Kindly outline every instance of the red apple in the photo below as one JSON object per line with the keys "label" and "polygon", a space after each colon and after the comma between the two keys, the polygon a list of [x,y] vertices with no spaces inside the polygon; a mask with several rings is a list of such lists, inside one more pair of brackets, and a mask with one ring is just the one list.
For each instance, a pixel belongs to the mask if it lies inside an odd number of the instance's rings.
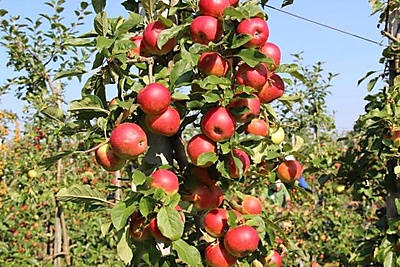
{"label": "red apple", "polygon": [[292,182],[300,178],[302,174],[302,167],[298,161],[296,160],[286,160],[284,161],[278,165],[277,170],[276,170],[278,178],[283,182],[288,183]]}
{"label": "red apple", "polygon": [[195,166],[192,166],[190,169],[190,175],[196,179],[196,181],[198,181],[207,185],[215,185],[215,184],[217,181],[217,179],[213,179],[209,173],[208,168],[204,168]]}
{"label": "red apple", "polygon": [[239,0],[230,0],[230,5],[233,6],[237,6],[239,2]]}
{"label": "red apple", "polygon": [[400,130],[399,130],[396,129],[391,132],[391,137],[394,147],[398,148],[399,146],[400,148]]}
{"label": "red apple", "polygon": [[229,227],[228,224],[228,212],[226,209],[220,208],[216,208],[211,210],[204,216],[204,227],[208,234],[209,234],[214,237],[220,237],[224,236]]}
{"label": "red apple", "polygon": [[145,28],[145,29],[143,33],[143,44],[146,52],[152,55],[164,55],[171,51],[173,48],[175,44],[175,39],[173,38],[171,39],[160,48],[159,48],[157,44],[159,36],[163,30],[167,29],[167,26],[161,21],[155,21],[151,23]]}
{"label": "red apple", "polygon": [[[246,152],[243,151],[243,150],[236,148],[233,151],[234,156],[238,158],[242,163],[242,176],[244,176],[250,166],[250,159]],[[231,178],[238,178],[240,177],[238,168],[235,163],[233,158],[232,154],[230,154],[228,160],[229,170],[229,174]]]}
{"label": "red apple", "polygon": [[109,171],[115,171],[119,170],[125,166],[126,160],[117,156],[112,150],[109,144],[107,143],[99,147],[95,152],[95,156],[96,162],[106,170]]}
{"label": "red apple", "polygon": [[158,134],[166,136],[172,136],[177,133],[180,127],[180,116],[177,110],[169,106],[165,111],[160,114],[155,115],[147,114],[146,113],[145,120],[147,125],[152,132]]}
{"label": "red apple", "polygon": [[137,102],[140,106],[140,107],[146,114],[150,114],[155,115],[163,113],[167,109],[171,103],[171,97],[169,89],[162,84],[158,83],[150,83],[139,91],[137,95]]}
{"label": "red apple", "polygon": [[114,153],[119,156],[125,159],[130,158],[136,157],[145,152],[148,146],[147,143],[147,137],[145,133],[141,127],[134,123],[125,122],[115,127],[111,133],[109,142]]}
{"label": "red apple", "polygon": [[[261,106],[260,100],[258,98],[255,94],[247,95],[241,94],[237,94],[231,101],[228,106],[228,108],[233,115],[236,121],[239,122],[246,122],[257,116],[260,112]],[[240,111],[240,109],[244,109],[245,108],[249,109],[247,111],[243,111],[239,113],[235,113],[234,111],[235,109]]]}
{"label": "red apple", "polygon": [[198,162],[198,158],[199,158],[201,154],[211,152],[216,153],[217,149],[215,143],[208,138],[203,134],[198,134],[191,138],[191,139],[188,143],[187,148],[187,152],[190,159],[193,164],[200,167],[207,167],[211,166],[214,162],[207,162],[202,165]]}
{"label": "red apple", "polygon": [[167,194],[173,194],[179,191],[179,182],[178,178],[175,174],[175,173],[169,170],[165,169],[160,169],[155,171],[151,174],[152,179],[153,178],[150,184],[151,188],[160,188],[164,189]]}
{"label": "red apple", "polygon": [[201,127],[202,131],[207,137],[216,142],[222,142],[227,140],[232,137],[235,132],[236,123],[234,118],[226,108],[217,106],[210,109],[205,113],[201,120]]}
{"label": "red apple", "polygon": [[248,134],[252,134],[262,136],[264,137],[268,135],[269,131],[269,125],[265,120],[258,118],[253,118],[250,123],[246,125],[245,132]]}
{"label": "red apple", "polygon": [[214,75],[221,77],[225,76],[225,75],[229,69],[229,62],[218,53],[216,52],[206,52],[202,53],[198,61],[198,67],[200,72],[203,76]]}
{"label": "red apple", "polygon": [[248,255],[256,250],[258,246],[259,241],[259,237],[256,229],[250,226],[246,225],[241,225],[234,228],[229,229],[224,238],[224,245],[227,251],[232,255],[240,258]]}
{"label": "red apple", "polygon": [[135,212],[131,215],[130,220],[130,225],[129,229],[131,237],[135,240],[138,241],[142,241],[150,239],[152,236],[150,232],[150,229],[149,224],[145,224],[146,218],[142,216],[137,212]]}
{"label": "red apple", "polygon": [[261,64],[259,64],[253,68],[246,64],[244,64],[240,65],[236,73],[236,81],[239,85],[243,85],[251,87],[257,90],[261,90],[263,88],[267,81],[268,77],[268,72],[267,68],[265,64],[259,63]]}
{"label": "red apple", "polygon": [[251,214],[256,215],[261,214],[262,210],[262,204],[259,198],[253,196],[247,195],[245,195],[243,200],[242,203],[242,213],[245,214]]}
{"label": "red apple", "polygon": [[188,201],[193,202],[194,206],[199,210],[202,210],[209,209],[211,204],[211,192],[208,186],[205,185],[201,183],[198,183],[194,188],[191,193],[191,194],[186,196],[182,196],[182,199]]}
{"label": "red apple", "polygon": [[133,58],[136,56],[144,55],[143,54],[143,48],[142,46],[143,36],[135,36],[130,38],[130,40],[137,46],[134,48],[129,49],[127,53],[127,57],[132,59]]}
{"label": "red apple", "polygon": [[199,0],[199,6],[200,14],[202,15],[211,16],[217,18],[221,18],[226,7],[230,6],[230,1],[228,0]]}
{"label": "red apple", "polygon": [[282,257],[277,251],[273,250],[267,255],[263,261],[264,266],[268,266],[281,267],[282,265]]}
{"label": "red apple", "polygon": [[235,265],[237,261],[237,257],[234,256],[228,253],[228,252],[225,248],[222,243],[218,242],[218,243],[208,245],[205,250],[205,258],[208,266],[213,267],[229,267]]}
{"label": "red apple", "polygon": [[222,189],[217,185],[211,185],[210,187],[209,185],[210,195],[210,204],[209,208],[217,208],[222,204],[224,197],[224,195]]}
{"label": "red apple", "polygon": [[240,22],[236,30],[237,34],[248,34],[252,36],[252,39],[247,42],[244,46],[249,48],[254,47],[259,47],[263,46],[266,42],[269,36],[269,28],[266,21],[265,20],[261,18],[256,17],[254,18],[246,19]]}
{"label": "red apple", "polygon": [[263,103],[269,103],[276,99],[280,98],[283,95],[285,86],[283,81],[280,76],[276,74],[272,74],[268,79],[264,86],[262,88],[258,93],[259,100]]}
{"label": "red apple", "polygon": [[217,42],[221,37],[223,32],[223,28],[221,22],[216,18],[209,16],[197,16],[192,22],[190,26],[190,34],[191,38],[194,43],[198,43],[206,45],[210,42]]}
{"label": "red apple", "polygon": [[272,59],[274,63],[267,68],[271,71],[273,71],[280,65],[281,57],[281,51],[279,47],[275,44],[270,42],[266,42],[260,49],[260,52],[264,54],[268,57]]}

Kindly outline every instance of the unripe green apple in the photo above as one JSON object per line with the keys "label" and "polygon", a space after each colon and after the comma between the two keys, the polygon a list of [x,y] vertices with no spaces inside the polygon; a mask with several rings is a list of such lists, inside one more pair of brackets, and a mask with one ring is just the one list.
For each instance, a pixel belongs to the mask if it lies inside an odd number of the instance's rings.
{"label": "unripe green apple", "polygon": [[285,134],[284,129],[280,127],[276,130],[272,130],[271,139],[271,140],[274,144],[278,145],[283,142],[284,138],[285,138]]}

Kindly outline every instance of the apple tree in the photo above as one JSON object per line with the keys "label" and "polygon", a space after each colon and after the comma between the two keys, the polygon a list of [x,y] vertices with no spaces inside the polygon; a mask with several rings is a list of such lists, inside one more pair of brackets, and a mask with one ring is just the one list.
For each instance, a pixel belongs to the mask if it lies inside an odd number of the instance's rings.
{"label": "apple tree", "polygon": [[80,185],[63,188],[57,194],[57,200],[82,203],[87,210],[110,209],[110,220],[102,226],[103,231],[118,238],[117,253],[124,262],[133,266],[144,264],[152,266],[177,265],[202,266],[231,266],[239,262],[245,266],[281,265],[281,252],[287,253],[285,246],[275,241],[278,237],[286,244],[286,236],[278,225],[274,211],[266,210],[263,204],[264,198],[258,197],[266,186],[280,180],[293,187],[304,169],[298,160],[284,159],[289,155],[298,155],[303,140],[298,136],[292,146],[278,130],[280,122],[271,102],[295,99],[284,94],[285,84],[290,83],[292,78],[303,79],[296,64],[281,64],[279,46],[268,41],[269,33],[267,16],[262,8],[266,1],[224,1],[202,0],[195,2],[173,1],[127,1],[121,2],[127,12],[126,17],[108,18],[106,8],[108,2],[104,0],[93,0],[92,5],[95,12],[94,29],[77,37],[66,40],[69,46],[95,48],[95,53],[90,72],[81,91],[81,98],[71,102],[67,114],[56,108],[49,113],[64,134],[78,134],[82,141],[46,160],[46,165],[63,157],[89,153],[105,171],[114,172],[119,183],[109,188],[114,189],[114,199],[108,199],[95,189]]}
{"label": "apple tree", "polygon": [[[371,214],[372,220],[368,217],[369,223],[364,233],[365,239],[360,240],[360,246],[354,253],[352,260],[356,263],[365,265],[376,264],[383,264],[383,266],[396,266],[400,265],[399,248],[400,243],[398,227],[400,223],[399,194],[399,143],[398,139],[399,115],[400,86],[399,79],[399,50],[399,1],[389,1],[385,4],[381,1],[370,1],[374,13],[379,14],[379,22],[384,29],[381,33],[388,38],[389,44],[384,49],[380,61],[384,66],[384,70],[379,72],[373,71],[368,72],[365,77],[361,79],[360,83],[369,78],[367,86],[369,94],[364,98],[367,102],[364,113],[355,124],[351,140],[351,145],[342,158],[343,163],[339,170],[338,178],[353,189],[353,195],[355,199],[364,201],[370,205],[376,207],[375,214]],[[384,199],[386,203],[379,203],[379,199]],[[376,90],[378,84],[380,88]]]}

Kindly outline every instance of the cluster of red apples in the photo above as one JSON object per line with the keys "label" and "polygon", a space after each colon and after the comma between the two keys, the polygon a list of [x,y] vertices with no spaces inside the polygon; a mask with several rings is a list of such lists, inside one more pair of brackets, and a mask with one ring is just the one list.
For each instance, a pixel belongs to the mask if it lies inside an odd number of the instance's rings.
{"label": "cluster of red apples", "polygon": [[[284,95],[284,83],[280,76],[274,72],[280,64],[281,52],[278,46],[268,41],[269,29],[263,17],[252,17],[238,22],[236,29],[236,35],[247,35],[251,37],[241,48],[254,49],[264,54],[272,60],[269,64],[261,62],[254,67],[213,50],[201,53],[198,62],[198,75],[203,78],[211,75],[232,78],[235,95],[226,105],[219,103],[203,112],[200,123],[201,132],[192,137],[186,145],[186,151],[191,164],[188,168],[189,175],[196,180],[195,185],[189,188],[189,192],[181,195],[183,200],[191,202],[198,211],[204,211],[203,226],[206,233],[215,239],[207,245],[204,251],[205,260],[209,266],[233,266],[239,259],[247,256],[257,250],[260,240],[256,227],[248,226],[243,215],[261,215],[263,205],[257,197],[246,195],[233,207],[224,204],[224,194],[218,183],[221,177],[211,177],[209,169],[215,167],[215,161],[208,161],[201,157],[207,153],[221,154],[217,145],[229,141],[237,131],[239,125],[243,125],[245,134],[267,137],[271,134],[268,120],[260,115],[264,104],[270,103]],[[172,136],[179,132],[181,120],[179,113],[173,106],[170,90],[162,83],[152,82],[137,92],[136,101],[144,115],[144,127],[156,134]],[[140,125],[130,122],[125,122],[115,127],[110,135],[109,141],[101,145],[95,152],[97,162],[106,170],[113,171],[121,169],[127,161],[145,153],[147,149],[147,135]],[[223,19],[225,8],[238,5],[238,0],[199,0],[199,15],[191,22],[189,34],[192,42],[206,45],[220,41],[224,34]],[[160,48],[157,43],[161,32],[168,27],[160,20],[151,23],[146,27],[142,35],[131,38],[137,47],[128,51],[128,58],[158,56],[166,55],[177,46],[175,38],[170,39]],[[147,218],[136,212],[131,215],[130,224],[131,235],[137,242],[153,238],[161,242],[171,241],[161,233],[156,217]],[[251,164],[250,155],[240,148],[232,147],[226,161],[229,178],[238,180],[246,174]],[[150,188],[161,188],[169,195],[181,193],[180,180],[172,170],[158,169],[151,174]],[[295,159],[281,162],[276,169],[278,177],[284,182],[292,182],[301,176],[302,167]],[[277,251],[271,251],[271,255],[259,260],[266,266],[274,263],[279,267],[282,260]],[[181,212],[181,221],[185,224],[185,217]],[[242,88],[252,88],[250,94]],[[180,207],[175,207],[180,212]]]}

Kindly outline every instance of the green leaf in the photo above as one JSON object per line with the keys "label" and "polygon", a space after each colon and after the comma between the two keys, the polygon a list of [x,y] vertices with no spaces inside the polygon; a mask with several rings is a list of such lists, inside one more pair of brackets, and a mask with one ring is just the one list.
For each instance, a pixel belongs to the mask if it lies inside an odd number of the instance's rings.
{"label": "green leaf", "polygon": [[179,212],[173,208],[171,207],[162,207],[158,213],[157,214],[157,225],[163,235],[173,241],[177,240],[182,236],[184,228],[184,224],[181,220],[181,216]]}
{"label": "green leaf", "polygon": [[359,80],[358,79],[357,85],[360,85],[364,80],[370,76],[375,73],[377,73],[377,71],[370,71],[366,73],[366,75]]}
{"label": "green leaf", "polygon": [[193,76],[193,66],[190,60],[186,59],[180,59],[174,66],[171,72],[170,79],[170,83],[172,88],[176,88],[181,83],[190,81]]}
{"label": "green leaf", "polygon": [[198,267],[203,266],[200,253],[196,247],[190,245],[180,238],[179,240],[173,241],[172,244],[172,248],[177,252],[179,259],[180,259],[189,266],[194,267]]}
{"label": "green leaf", "polygon": [[203,153],[198,157],[197,161],[197,165],[199,166],[203,166],[206,165],[210,163],[215,163],[218,159],[218,157],[216,153],[212,152],[205,152],[207,153]]}
{"label": "green leaf", "polygon": [[297,151],[301,148],[304,143],[304,141],[300,136],[296,136],[295,139],[295,144],[293,148],[292,147],[292,151]]}
{"label": "green leaf", "polygon": [[8,12],[6,9],[5,9],[0,9],[0,16],[4,16],[9,13]]}
{"label": "green leaf", "polygon": [[368,82],[367,87],[368,92],[372,91],[376,84],[379,78],[379,77],[379,76],[372,79]]}
{"label": "green leaf", "polygon": [[139,24],[142,20],[142,16],[139,15],[139,14],[131,12],[129,15],[129,18],[127,19],[119,26],[118,27],[116,32],[115,35],[119,35],[127,32],[134,27]]}
{"label": "green leaf", "polygon": [[88,209],[94,206],[106,206],[110,204],[110,202],[106,200],[103,194],[97,190],[92,188],[88,185],[73,185],[68,188],[63,188],[57,193],[56,198],[61,201],[72,202],[78,204],[84,204],[86,209]]}
{"label": "green leaf", "polygon": [[187,25],[177,25],[166,29],[162,30],[157,39],[157,45],[160,50],[169,40],[170,40],[176,37],[178,34],[186,29]]}
{"label": "green leaf", "polygon": [[107,49],[111,47],[115,40],[114,39],[110,39],[106,37],[102,36],[98,36],[96,39],[96,46],[98,50],[98,51],[102,51],[104,48],[108,48]]}
{"label": "green leaf", "polygon": [[85,47],[89,47],[94,46],[93,40],[85,38],[69,38],[64,41],[64,45],[70,46]]}
{"label": "green leaf", "polygon": [[248,34],[241,34],[239,35],[235,35],[235,36],[232,43],[231,48],[234,49],[238,48],[242,46],[252,39],[252,36]]}
{"label": "green leaf", "polygon": [[97,14],[94,20],[94,28],[97,34],[101,36],[106,36],[107,34],[108,28],[107,15],[105,11],[101,11],[101,12]]}
{"label": "green leaf", "polygon": [[272,59],[266,57],[266,55],[255,49],[243,49],[239,51],[238,56],[248,65],[253,68],[259,64],[260,62],[273,64],[273,63]]}
{"label": "green leaf", "polygon": [[98,13],[102,12],[104,9],[106,5],[106,0],[92,0],[91,2],[95,12]]}
{"label": "green leaf", "polygon": [[119,201],[118,203],[114,205],[111,211],[111,220],[113,224],[117,231],[118,231],[125,227],[126,224],[128,219],[135,210],[137,207],[136,202],[132,201],[132,199],[129,199],[125,201]]}
{"label": "green leaf", "polygon": [[172,95],[172,97],[171,95],[172,99],[177,100],[190,100],[190,97],[186,94],[179,92],[175,91]]}
{"label": "green leaf", "polygon": [[109,111],[103,108],[103,104],[99,97],[98,97],[94,95],[88,95],[83,98],[84,99],[71,101],[69,111],[75,115],[84,117],[88,119],[94,118],[97,117],[107,116],[109,113]]}
{"label": "green leaf", "polygon": [[40,163],[41,166],[45,166],[47,168],[51,167],[53,165],[60,159],[70,155],[74,153],[74,151],[72,150],[70,151],[64,151],[57,154],[53,156],[43,159]]}
{"label": "green leaf", "polygon": [[154,210],[155,203],[154,199],[147,197],[142,197],[140,200],[139,204],[139,208],[140,212],[143,216],[147,217],[148,214]]}
{"label": "green leaf", "polygon": [[134,255],[131,247],[128,241],[129,233],[129,226],[124,227],[126,228],[119,231],[117,236],[119,240],[117,246],[117,251],[118,255],[122,261],[126,264],[130,263],[131,259],[132,260]]}
{"label": "green leaf", "polygon": [[65,115],[62,109],[57,108],[59,107],[53,106],[48,106],[50,107],[46,107],[40,111],[47,117],[57,122],[62,123],[64,122],[66,116]]}
{"label": "green leaf", "polygon": [[86,73],[86,70],[78,68],[74,69],[65,71],[61,71],[59,72],[54,76],[54,80],[55,80],[67,77],[72,77],[82,75]]}
{"label": "green leaf", "polygon": [[142,185],[146,182],[146,178],[147,178],[145,174],[139,170],[137,169],[133,172],[132,177],[132,181],[136,186],[141,185]]}

